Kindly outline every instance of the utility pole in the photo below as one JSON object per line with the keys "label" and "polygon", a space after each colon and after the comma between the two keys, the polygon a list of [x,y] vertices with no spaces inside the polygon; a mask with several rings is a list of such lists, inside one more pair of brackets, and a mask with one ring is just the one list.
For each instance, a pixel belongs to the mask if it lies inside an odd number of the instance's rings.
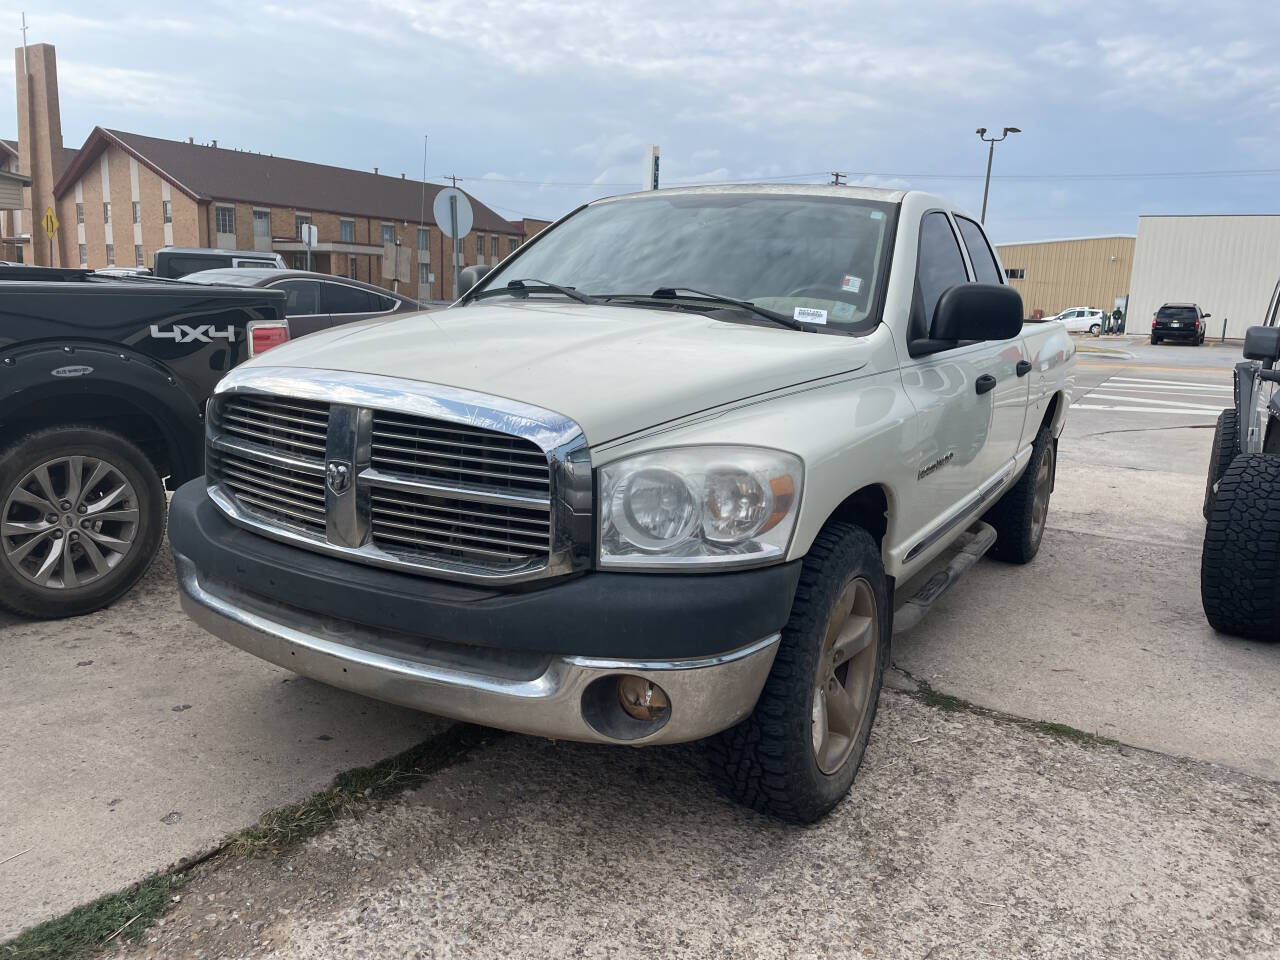
{"label": "utility pole", "polygon": [[831,185],[847,185],[845,181],[848,175],[847,173],[832,171],[831,174],[832,179],[831,181]]}
{"label": "utility pole", "polygon": [[[452,194],[449,198],[450,226],[451,226],[452,250],[453,299],[460,297],[459,287],[461,246],[461,240],[458,234],[458,221],[457,196]],[[457,183],[460,178],[449,175],[443,178],[450,181],[453,188],[457,190]]]}
{"label": "utility pole", "polygon": [[982,141],[990,144],[986,173],[982,209],[980,221],[985,224],[985,216],[987,205],[993,158],[994,147],[995,143],[1001,142],[1011,133],[1020,133],[1021,129],[1014,127],[1005,127],[1001,136],[988,138],[986,134],[988,129],[984,127],[975,131]]}

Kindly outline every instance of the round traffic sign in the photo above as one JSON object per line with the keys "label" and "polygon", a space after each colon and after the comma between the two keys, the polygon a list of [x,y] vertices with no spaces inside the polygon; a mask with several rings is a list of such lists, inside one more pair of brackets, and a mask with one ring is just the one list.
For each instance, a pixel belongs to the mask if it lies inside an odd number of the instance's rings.
{"label": "round traffic sign", "polygon": [[456,216],[458,237],[465,237],[470,233],[473,225],[473,211],[467,196],[460,190],[454,187],[442,188],[437,194],[433,203],[433,213],[436,224],[446,236],[452,237],[451,198],[456,198]]}

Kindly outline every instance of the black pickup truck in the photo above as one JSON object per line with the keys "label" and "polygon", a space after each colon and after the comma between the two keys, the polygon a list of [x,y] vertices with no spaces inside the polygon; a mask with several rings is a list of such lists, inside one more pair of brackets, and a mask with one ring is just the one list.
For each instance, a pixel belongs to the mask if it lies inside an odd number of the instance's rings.
{"label": "black pickup truck", "polygon": [[203,286],[173,281],[99,276],[88,271],[30,267],[0,267],[0,606],[29,617],[60,617],[88,613],[116,600],[147,570],[162,540],[166,513],[165,482],[171,489],[202,473],[204,403],[221,377],[240,362],[289,338],[285,292],[251,287]]}

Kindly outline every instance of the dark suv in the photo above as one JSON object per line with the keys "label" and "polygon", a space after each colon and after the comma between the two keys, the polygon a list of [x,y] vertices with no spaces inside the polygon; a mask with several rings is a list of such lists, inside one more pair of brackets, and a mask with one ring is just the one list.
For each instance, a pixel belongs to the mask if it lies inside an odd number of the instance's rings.
{"label": "dark suv", "polygon": [[1157,344],[1164,340],[1189,342],[1196,346],[1204,343],[1206,332],[1205,321],[1212,315],[1202,311],[1195,303],[1166,303],[1159,308],[1153,317],[1150,339],[1151,344]]}

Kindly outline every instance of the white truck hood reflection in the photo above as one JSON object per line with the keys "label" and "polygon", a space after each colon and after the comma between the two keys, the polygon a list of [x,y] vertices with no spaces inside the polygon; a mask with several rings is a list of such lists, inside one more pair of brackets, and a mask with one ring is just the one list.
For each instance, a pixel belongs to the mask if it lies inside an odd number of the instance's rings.
{"label": "white truck hood reflection", "polygon": [[860,339],[715,320],[696,313],[556,302],[486,303],[335,328],[274,349],[249,365],[324,369],[383,375],[453,386],[530,403],[569,416],[583,428],[589,443],[595,445],[704,410],[775,390],[856,370],[866,364],[869,352]]}

